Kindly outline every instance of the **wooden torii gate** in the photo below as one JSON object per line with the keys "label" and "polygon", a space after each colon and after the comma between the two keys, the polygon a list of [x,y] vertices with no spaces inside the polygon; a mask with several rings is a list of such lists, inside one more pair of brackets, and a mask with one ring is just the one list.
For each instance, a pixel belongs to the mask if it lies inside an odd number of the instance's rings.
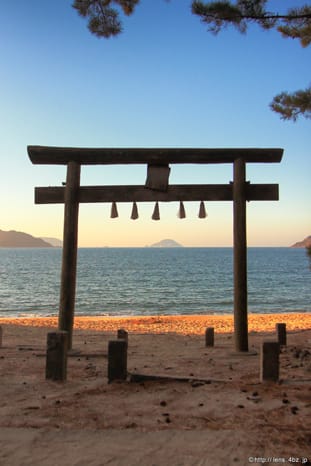
{"label": "wooden torii gate", "polygon": [[[78,224],[79,203],[110,202],[138,202],[205,201],[233,201],[234,288],[234,321],[235,351],[248,352],[247,284],[247,246],[246,223],[246,201],[275,201],[279,199],[277,184],[252,184],[246,180],[246,163],[274,163],[282,161],[283,149],[241,148],[230,149],[194,148],[72,148],[33,146],[28,146],[28,152],[31,162],[35,164],[58,164],[67,165],[66,186],[35,188],[35,204],[64,203],[64,228],[59,318],[59,329],[69,332],[69,348],[72,348],[72,338],[75,302]],[[146,184],[141,186],[80,186],[80,165],[109,165],[111,164],[145,164],[149,167]],[[222,164],[233,163],[233,181],[228,184],[168,185],[169,164]]]}

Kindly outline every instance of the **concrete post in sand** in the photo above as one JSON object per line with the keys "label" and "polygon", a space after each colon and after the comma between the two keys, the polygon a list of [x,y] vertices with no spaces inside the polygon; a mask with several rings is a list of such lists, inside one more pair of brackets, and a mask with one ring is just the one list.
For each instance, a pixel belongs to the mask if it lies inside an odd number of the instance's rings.
{"label": "concrete post in sand", "polygon": [[52,332],[47,334],[47,342],[46,365],[46,379],[50,379],[56,381],[65,381],[67,377],[67,361],[68,339],[68,332],[64,331],[60,331],[56,332]]}
{"label": "concrete post in sand", "polygon": [[279,344],[282,346],[286,346],[287,342],[286,325],[286,323],[277,323],[276,326],[276,330]]}
{"label": "concrete post in sand", "polygon": [[261,382],[270,381],[277,382],[279,379],[279,360],[280,346],[279,342],[275,341],[265,341],[262,342],[260,362],[260,376]]}
{"label": "concrete post in sand", "polygon": [[214,328],[212,327],[207,327],[205,333],[205,346],[208,347],[213,347],[214,345]]}
{"label": "concrete post in sand", "polygon": [[128,344],[128,333],[125,329],[121,328],[122,329],[118,329],[117,334],[117,338],[120,339],[124,339]]}
{"label": "concrete post in sand", "polygon": [[109,383],[114,380],[126,380],[127,376],[127,341],[124,339],[120,339],[116,340],[112,340],[108,342],[108,381]]}

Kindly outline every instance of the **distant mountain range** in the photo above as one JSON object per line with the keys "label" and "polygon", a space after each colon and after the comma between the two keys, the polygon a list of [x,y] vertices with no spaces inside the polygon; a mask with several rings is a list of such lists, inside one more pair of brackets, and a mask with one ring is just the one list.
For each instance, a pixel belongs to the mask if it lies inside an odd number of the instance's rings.
{"label": "distant mountain range", "polygon": [[[44,237],[38,238],[26,233],[12,230],[10,231],[6,231],[0,230],[0,248],[28,248],[41,248],[62,247],[62,241],[56,238],[50,237]],[[173,239],[164,239],[149,246],[150,247],[166,248],[177,247],[184,247]]]}
{"label": "distant mountain range", "polygon": [[6,231],[0,230],[0,248],[28,248],[26,247],[35,248],[42,248],[61,247],[63,242],[54,238],[38,238],[26,233],[12,230],[10,231]]}
{"label": "distant mountain range", "polygon": [[157,247],[161,248],[170,247],[184,247],[173,239],[164,239],[160,241],[151,245],[150,247]]}
{"label": "distant mountain range", "polygon": [[290,247],[294,248],[310,248],[311,246],[311,235],[307,237],[304,240],[297,242]]}
{"label": "distant mountain range", "polygon": [[63,244],[63,242],[59,239],[51,237],[41,237],[41,239],[50,244],[54,247],[59,247],[61,248]]}
{"label": "distant mountain range", "polygon": [[[44,237],[38,238],[26,233],[12,230],[10,231],[6,231],[0,230],[0,248],[17,248],[19,247],[24,248],[28,247],[33,248],[41,248],[62,247],[62,241],[56,238],[50,237]],[[161,248],[183,247],[183,245],[179,243],[172,239],[164,239],[146,247]],[[311,235],[300,241],[299,241],[292,245],[291,248],[311,248]]]}

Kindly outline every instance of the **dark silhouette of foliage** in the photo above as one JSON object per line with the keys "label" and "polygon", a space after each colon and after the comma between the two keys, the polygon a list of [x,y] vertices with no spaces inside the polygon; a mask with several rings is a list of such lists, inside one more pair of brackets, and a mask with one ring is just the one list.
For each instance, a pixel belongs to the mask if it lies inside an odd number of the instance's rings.
{"label": "dark silhouette of foliage", "polygon": [[283,92],[278,95],[274,97],[273,101],[270,106],[274,112],[280,113],[282,119],[287,120],[291,120],[296,121],[299,115],[303,116],[310,119],[311,117],[311,86],[305,90],[300,90],[290,94],[286,92]]}
{"label": "dark silhouette of foliage", "polygon": [[223,28],[231,25],[237,28],[240,32],[245,33],[249,24],[255,23],[264,29],[270,29],[275,28],[285,37],[298,38],[302,46],[305,47],[309,45],[311,41],[311,6],[305,6],[298,8],[291,8],[284,14],[270,12],[265,9],[267,0],[239,0],[234,4],[229,1],[203,2],[201,1],[192,1],[192,13],[199,16],[204,24],[208,24],[208,30],[216,34]]}
{"label": "dark silhouette of foliage", "polygon": [[122,32],[122,25],[119,16],[119,10],[112,5],[119,7],[125,15],[129,15],[133,13],[135,7],[139,2],[141,0],[75,0],[72,5],[82,17],[88,18],[88,27],[91,32],[92,33],[99,37],[103,37],[108,38],[116,35]]}
{"label": "dark silhouette of foliage", "polygon": [[[204,2],[200,1],[192,1],[192,12],[200,17],[202,22],[208,25],[208,30],[215,34],[219,33],[223,28],[231,25],[235,27],[242,33],[246,32],[249,24],[255,23],[264,29],[270,29],[274,28],[280,32],[283,37],[289,38],[298,39],[303,47],[307,47],[311,42],[311,6],[306,5],[299,8],[290,8],[285,14],[273,13],[266,10],[267,0],[237,0],[235,4],[229,1]],[[270,104],[270,108],[274,111],[280,114],[282,119],[296,121],[298,116],[311,117],[311,87],[304,90],[299,90],[291,94],[287,92],[283,92],[277,95]]]}
{"label": "dark silhouette of foliage", "polygon": [[[242,33],[246,32],[250,24],[254,23],[266,30],[274,28],[285,38],[298,39],[304,48],[311,44],[311,5],[306,5],[294,8],[290,8],[283,14],[271,12],[266,9],[267,0],[238,0],[234,3],[228,0],[210,2],[193,0],[191,4],[192,13],[200,17],[203,24],[208,25],[208,31],[217,34],[224,28],[228,26],[234,26]],[[131,15],[141,0],[75,0],[72,5],[82,17],[88,18],[88,26],[90,31],[97,36],[107,38],[117,35],[122,32],[122,26],[119,14]],[[275,96],[269,107],[281,115],[282,119],[296,121],[299,115],[311,119],[311,87],[304,90],[299,90],[291,94],[283,92]]]}

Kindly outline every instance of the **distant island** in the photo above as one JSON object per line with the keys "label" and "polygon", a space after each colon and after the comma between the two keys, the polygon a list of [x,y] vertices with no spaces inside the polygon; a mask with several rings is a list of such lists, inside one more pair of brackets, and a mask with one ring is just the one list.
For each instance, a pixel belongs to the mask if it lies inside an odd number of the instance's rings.
{"label": "distant island", "polygon": [[26,233],[12,230],[10,231],[6,231],[0,230],[0,248],[17,248],[19,247],[24,248],[28,247],[33,248],[49,248],[54,247],[49,243],[40,238],[33,237],[33,236]]}
{"label": "distant island", "polygon": [[291,246],[289,247],[296,248],[311,248],[311,235],[309,236],[307,236],[304,240],[297,242]]}
{"label": "distant island", "polygon": [[150,247],[166,248],[175,247],[183,247],[181,244],[172,239],[164,239],[160,241],[151,245]]}

